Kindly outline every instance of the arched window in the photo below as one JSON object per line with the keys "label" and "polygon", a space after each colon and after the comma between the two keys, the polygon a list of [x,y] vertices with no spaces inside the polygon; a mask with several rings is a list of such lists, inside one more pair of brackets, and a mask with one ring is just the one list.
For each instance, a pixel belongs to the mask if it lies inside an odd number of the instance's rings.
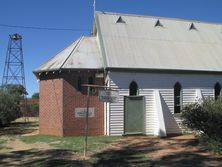
{"label": "arched window", "polygon": [[134,96],[138,95],[138,87],[136,82],[134,81],[132,81],[129,87],[129,94],[130,96]]}
{"label": "arched window", "polygon": [[217,82],[214,87],[215,95],[215,100],[217,100],[221,95],[221,85]]}
{"label": "arched window", "polygon": [[174,113],[180,113],[182,106],[182,93],[181,88],[182,88],[180,83],[178,81],[174,86]]}

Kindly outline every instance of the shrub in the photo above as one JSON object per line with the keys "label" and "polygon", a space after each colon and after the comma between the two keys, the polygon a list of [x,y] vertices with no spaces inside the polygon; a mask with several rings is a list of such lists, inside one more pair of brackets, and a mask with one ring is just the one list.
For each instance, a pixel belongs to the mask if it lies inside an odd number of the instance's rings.
{"label": "shrub", "polygon": [[200,134],[200,140],[205,143],[208,148],[208,149],[213,150],[220,153],[222,148],[222,135],[221,131],[222,127],[222,99],[214,100],[210,99],[206,99],[208,100],[205,100],[201,103],[195,102],[197,103],[190,104],[184,107],[181,116],[183,120],[183,124],[192,130],[198,131]]}
{"label": "shrub", "polygon": [[20,107],[19,103],[22,96],[22,93],[24,89],[20,86],[14,85],[8,85],[6,86],[0,90],[0,126],[4,126],[9,124],[12,121],[21,116]]}

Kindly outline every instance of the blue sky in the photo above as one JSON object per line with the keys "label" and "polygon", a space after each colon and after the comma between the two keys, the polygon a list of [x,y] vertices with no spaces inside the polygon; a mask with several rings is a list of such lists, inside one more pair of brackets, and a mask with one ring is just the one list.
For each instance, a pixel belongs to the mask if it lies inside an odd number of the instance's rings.
{"label": "blue sky", "polygon": [[[90,35],[90,31],[92,27],[93,19],[93,0],[0,0],[0,24],[15,25],[38,27],[67,28],[76,29],[80,29],[83,31],[57,31],[25,29],[18,28],[0,27],[0,83],[2,78],[9,34],[20,33],[23,37],[23,49],[25,66],[26,87],[30,97],[35,92],[39,92],[39,84],[31,71],[54,55],[80,36],[83,35]],[[222,0],[96,0],[96,10],[113,12],[137,14],[158,16],[180,18],[214,22],[222,22]]]}

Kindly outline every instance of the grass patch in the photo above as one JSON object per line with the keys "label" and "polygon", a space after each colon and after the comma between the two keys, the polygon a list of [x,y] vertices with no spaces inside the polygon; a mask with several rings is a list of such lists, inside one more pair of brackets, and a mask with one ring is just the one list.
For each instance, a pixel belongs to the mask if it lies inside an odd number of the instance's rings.
{"label": "grass patch", "polygon": [[[29,144],[37,142],[41,142],[46,143],[55,148],[70,150],[74,151],[79,152],[83,150],[84,137],[80,136],[76,137],[62,137],[54,136],[40,135],[37,135],[33,136],[22,136],[21,139],[24,142],[28,144]],[[91,136],[89,137],[88,138],[88,150],[91,151],[95,151],[102,148],[107,144],[111,143],[111,142],[120,138],[121,137],[116,137],[98,136]]]}

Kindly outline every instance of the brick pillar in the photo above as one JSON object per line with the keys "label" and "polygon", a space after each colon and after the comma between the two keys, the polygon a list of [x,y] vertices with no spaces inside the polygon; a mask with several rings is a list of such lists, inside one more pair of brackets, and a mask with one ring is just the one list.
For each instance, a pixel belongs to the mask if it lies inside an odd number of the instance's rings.
{"label": "brick pillar", "polygon": [[62,97],[63,91],[62,86],[63,88],[63,79],[59,78],[57,79],[51,78],[47,78],[49,79],[41,79],[40,82],[40,96],[39,109],[39,133],[41,134],[50,135],[63,136],[63,110],[62,106],[63,106],[62,102]]}

